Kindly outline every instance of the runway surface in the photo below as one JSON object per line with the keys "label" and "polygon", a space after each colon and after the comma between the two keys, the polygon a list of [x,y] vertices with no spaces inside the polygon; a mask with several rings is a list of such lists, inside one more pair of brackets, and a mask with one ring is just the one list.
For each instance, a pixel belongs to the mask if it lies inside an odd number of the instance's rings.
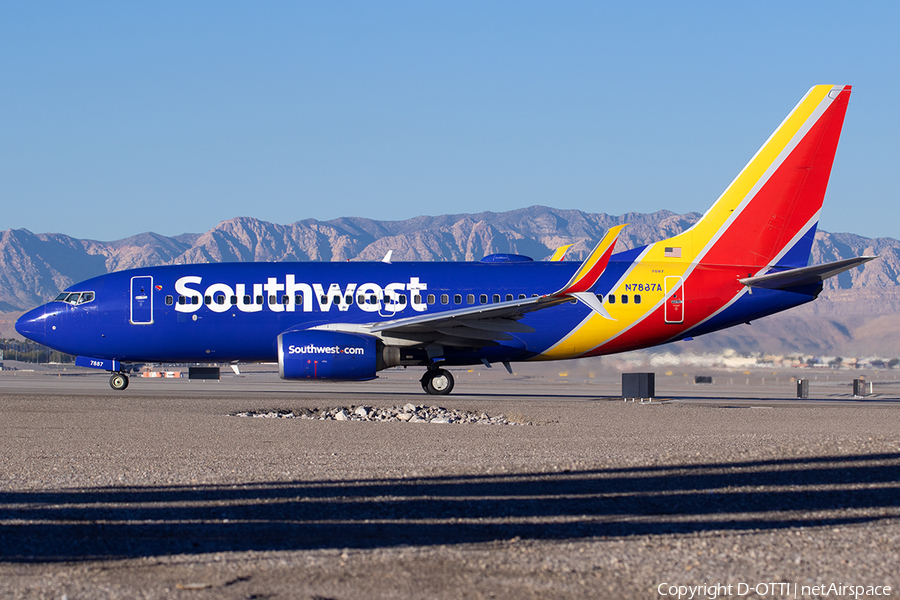
{"label": "runway surface", "polygon": [[[814,381],[811,400],[792,399],[790,374],[718,374],[712,387],[697,386],[685,373],[656,378],[660,398],[652,403],[621,402],[615,373],[579,380],[492,371],[459,373],[454,396],[433,398],[421,392],[414,372],[395,371],[366,384],[300,384],[280,381],[269,368],[213,382],[135,378],[126,392],[112,392],[103,376],[70,371],[0,374],[0,595],[5,598],[485,598],[661,598],[659,585],[734,585],[780,582],[791,585],[741,597],[803,597],[803,586],[837,584],[900,587],[900,448],[898,396],[889,377],[876,378],[875,397],[854,400],[849,393],[850,374]],[[505,416],[513,425],[348,422],[227,416],[242,411],[404,406],[407,402]]]}

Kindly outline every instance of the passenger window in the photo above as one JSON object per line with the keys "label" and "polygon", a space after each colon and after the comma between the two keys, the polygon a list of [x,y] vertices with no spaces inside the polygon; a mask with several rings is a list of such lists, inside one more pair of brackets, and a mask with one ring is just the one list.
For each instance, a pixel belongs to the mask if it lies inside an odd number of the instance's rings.
{"label": "passenger window", "polygon": [[302,295],[295,295],[294,301],[296,305],[302,305],[303,301],[303,299]]}
{"label": "passenger window", "polygon": [[597,299],[602,303],[604,298],[603,294],[596,294]]}
{"label": "passenger window", "polygon": [[519,301],[520,300],[526,299],[526,295],[524,294],[519,294],[518,297]]}
{"label": "passenger window", "polygon": [[246,305],[250,305],[251,303],[251,299],[250,295],[244,295],[243,298],[243,304]]}
{"label": "passenger window", "polygon": [[533,298],[537,298],[540,296],[537,294],[532,294],[531,297]]}
{"label": "passenger window", "polygon": [[365,296],[361,294],[357,296],[357,304],[360,305],[365,304]]}
{"label": "passenger window", "polygon": [[320,302],[321,304],[325,304],[328,302],[328,298],[326,295],[322,295],[321,297],[320,295]]}
{"label": "passenger window", "polygon": [[467,304],[471,305],[475,303],[475,295],[473,294],[468,294],[466,298],[467,300]]}
{"label": "passenger window", "polygon": [[458,305],[461,304],[462,304],[462,295],[460,294],[455,294],[454,297],[454,304]]}
{"label": "passenger window", "polygon": [[414,296],[414,303],[418,304],[422,304],[422,296],[419,294],[418,294]]}
{"label": "passenger window", "polygon": [[488,295],[486,294],[481,294],[480,297],[480,304],[487,304],[488,302]]}
{"label": "passenger window", "polygon": [[269,295],[268,299],[268,303],[271,305],[273,305],[277,303],[277,297],[274,295]]}
{"label": "passenger window", "polygon": [[634,303],[636,304],[640,304],[641,302],[641,297],[639,294],[635,294],[637,295],[634,295]]}
{"label": "passenger window", "polygon": [[616,298],[614,294],[609,294],[608,299],[609,304],[615,304]]}
{"label": "passenger window", "polygon": [[224,305],[225,303],[225,296],[223,295],[217,295],[215,299],[217,305]]}
{"label": "passenger window", "polygon": [[622,296],[621,294],[621,303],[623,304],[627,304],[628,302],[628,295],[623,294]]}
{"label": "passenger window", "polygon": [[341,302],[341,297],[339,296],[334,296],[332,299],[332,303],[336,305],[339,305]]}
{"label": "passenger window", "polygon": [[257,295],[256,298],[256,304],[261,305],[264,303],[264,297],[261,295]]}
{"label": "passenger window", "polygon": [[192,296],[191,300],[191,304],[192,304],[196,305],[200,303],[200,297],[198,296]]}
{"label": "passenger window", "polygon": [[345,304],[350,305],[352,304],[353,300],[351,295],[347,295],[345,298]]}
{"label": "passenger window", "polygon": [[443,305],[447,305],[449,302],[449,296],[446,294],[442,294],[440,300],[441,298],[441,304]]}
{"label": "passenger window", "polygon": [[493,303],[499,303],[501,300],[501,296],[498,294],[494,294],[493,297]]}
{"label": "passenger window", "polygon": [[230,304],[232,305],[236,305],[238,304],[238,300],[237,296],[231,296],[230,299]]}
{"label": "passenger window", "polygon": [[174,299],[172,295],[167,295],[165,298],[165,303],[168,307],[169,306],[173,305],[174,301]]}
{"label": "passenger window", "polygon": [[514,298],[513,294],[506,294],[506,301],[512,301]]}
{"label": "passenger window", "polygon": [[212,300],[211,296],[205,296],[204,298],[204,302],[207,306],[208,305],[212,303]]}
{"label": "passenger window", "polygon": [[178,299],[178,304],[180,305],[184,305],[186,301],[186,297],[184,295],[180,295]]}
{"label": "passenger window", "polygon": [[406,296],[404,295],[400,295],[399,298],[399,303],[403,306],[405,306],[406,305],[408,300]]}
{"label": "passenger window", "polygon": [[373,294],[369,296],[369,304],[371,304],[373,305],[378,303],[378,299],[377,295]]}
{"label": "passenger window", "polygon": [[290,302],[290,297],[287,295],[283,295],[281,299],[283,305],[288,305]]}
{"label": "passenger window", "polygon": [[431,305],[435,304],[435,295],[431,294],[428,294],[427,297],[427,304]]}

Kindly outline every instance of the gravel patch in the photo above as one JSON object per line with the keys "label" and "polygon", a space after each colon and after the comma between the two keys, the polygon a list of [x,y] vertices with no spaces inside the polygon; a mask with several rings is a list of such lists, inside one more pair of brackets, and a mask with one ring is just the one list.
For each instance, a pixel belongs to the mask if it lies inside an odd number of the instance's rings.
{"label": "gravel patch", "polygon": [[403,422],[410,423],[506,425],[535,425],[528,418],[498,414],[492,417],[485,412],[471,411],[434,406],[416,405],[408,402],[406,405],[383,408],[367,406],[343,406],[328,408],[309,408],[254,410],[229,413],[228,416],[239,417],[281,419],[301,419],[327,421]]}

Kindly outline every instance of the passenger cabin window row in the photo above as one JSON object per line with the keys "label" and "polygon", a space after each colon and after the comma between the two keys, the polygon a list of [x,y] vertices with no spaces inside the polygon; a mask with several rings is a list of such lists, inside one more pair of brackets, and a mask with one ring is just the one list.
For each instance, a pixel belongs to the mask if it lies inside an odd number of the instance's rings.
{"label": "passenger cabin window row", "polygon": [[[267,301],[269,305],[281,304],[287,306],[293,304],[299,306],[303,304],[303,295],[290,296],[286,295],[277,296],[273,294],[267,297],[258,294],[255,298],[249,295],[227,297],[223,294],[203,296],[203,304],[207,305],[214,304],[223,305],[227,303],[231,305],[264,305]],[[384,297],[374,294],[368,295],[360,294],[355,297],[356,303],[374,305],[384,300],[387,304],[405,306],[408,301],[406,295],[400,294],[393,301],[390,296]],[[493,294],[489,299],[489,294],[479,294],[478,304],[500,303],[504,301],[523,300],[527,298],[527,294]],[[66,297],[79,295],[62,293],[56,300],[72,303],[82,303],[93,300],[93,292],[81,293],[89,298],[76,302]],[[179,295],[176,300],[179,305],[193,305],[200,304],[200,297]],[[352,305],[354,301],[353,295],[339,296],[341,295],[330,296],[330,303]],[[476,294],[465,294],[465,305],[476,305]],[[428,294],[424,301],[429,305],[437,304],[438,298],[435,294]],[[463,305],[463,294],[452,294],[453,305]],[[440,305],[450,305],[450,294],[440,294]],[[166,295],[165,304],[171,307],[176,301],[172,295]],[[324,305],[329,304],[329,295],[321,295],[318,300]],[[423,300],[422,296],[418,294],[412,298],[415,304],[422,304]],[[635,302],[640,303],[640,296],[635,295]],[[531,298],[538,298],[539,294],[531,294]],[[627,298],[623,295],[623,303],[627,303]],[[615,302],[614,297],[610,296],[610,302]]]}
{"label": "passenger cabin window row", "polygon": [[[263,305],[267,299],[262,295],[258,295],[254,298],[249,295],[245,295],[240,299],[236,296],[227,297],[221,293],[214,296],[207,295],[203,297],[203,303],[207,305],[215,303],[219,305],[223,305],[227,303],[234,305],[240,304],[245,305]],[[278,296],[272,295],[268,297],[268,304],[279,304],[287,305],[291,304],[291,297],[286,295]],[[179,305],[192,304],[200,304],[199,296],[186,297],[180,294],[177,301]],[[170,306],[174,304],[174,297],[168,294],[165,298],[165,304]],[[298,305],[302,304],[302,295],[298,295],[294,297],[294,303]]]}
{"label": "passenger cabin window row", "polygon": [[[499,303],[505,301],[512,301],[516,299],[522,300],[528,297],[526,294],[505,294],[505,296],[500,294],[493,294],[489,299],[489,295],[481,293],[478,297],[478,304]],[[442,294],[438,297],[434,294],[428,294],[426,297],[427,304],[434,305],[439,300],[441,305],[450,305],[450,294]],[[465,305],[476,305],[476,294],[465,294]],[[453,305],[463,305],[463,294],[453,294]],[[421,303],[421,296],[416,296],[417,303]],[[532,294],[531,297],[538,298],[539,294]]]}
{"label": "passenger cabin window row", "polygon": [[[303,305],[303,295],[297,295],[293,297],[285,295],[278,296],[270,295],[267,299],[262,295],[258,295],[254,298],[247,294],[240,299],[240,305],[264,305],[267,301],[269,305],[281,304],[286,306],[291,304],[298,305]],[[221,305],[228,303],[232,305],[239,305],[239,298],[235,296],[226,297],[223,293],[212,296],[207,295],[203,297],[203,303],[207,305],[215,303]],[[355,300],[360,304],[377,304],[381,299],[374,295],[358,295]],[[343,303],[349,305],[353,303],[355,298],[351,295],[341,296],[336,295],[330,298],[331,303],[336,304]],[[179,305],[200,304],[199,296],[188,297],[180,294],[177,301]],[[394,303],[389,297],[386,302],[404,305],[408,302],[406,296],[400,294]],[[172,306],[175,301],[173,296],[168,295],[164,298],[166,305]],[[329,295],[322,295],[319,299],[322,304],[329,304]],[[421,296],[416,296],[417,301],[421,302]]]}
{"label": "passenger cabin window row", "polygon": [[[629,294],[620,294],[619,299],[620,303],[624,305],[629,303]],[[609,294],[607,297],[607,302],[610,304],[614,304],[617,302],[617,298],[615,294]],[[639,304],[642,302],[642,298],[640,294],[633,294],[633,300],[634,304]],[[604,297],[603,295],[597,294],[602,303]]]}

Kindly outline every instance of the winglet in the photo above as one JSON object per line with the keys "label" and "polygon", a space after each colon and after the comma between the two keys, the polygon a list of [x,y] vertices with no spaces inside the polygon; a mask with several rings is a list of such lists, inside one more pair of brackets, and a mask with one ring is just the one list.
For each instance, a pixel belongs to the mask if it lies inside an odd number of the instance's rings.
{"label": "winglet", "polygon": [[565,286],[553,295],[573,294],[587,291],[596,283],[606,268],[615,247],[620,232],[628,224],[624,224],[610,228],[602,239]]}
{"label": "winglet", "polygon": [[388,251],[384,257],[381,262],[388,264],[391,264],[391,260],[393,249],[389,250]]}
{"label": "winglet", "polygon": [[574,244],[570,244],[561,246],[555,250],[554,254],[550,257],[549,262],[559,262],[564,260],[567,252]]}

